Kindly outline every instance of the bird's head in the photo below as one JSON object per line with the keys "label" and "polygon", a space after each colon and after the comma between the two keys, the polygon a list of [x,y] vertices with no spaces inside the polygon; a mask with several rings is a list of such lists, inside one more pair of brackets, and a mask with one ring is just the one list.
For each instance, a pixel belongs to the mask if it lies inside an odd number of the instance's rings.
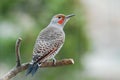
{"label": "bird's head", "polygon": [[76,15],[72,14],[68,15],[67,16],[63,14],[58,14],[56,15],[52,18],[51,23],[52,25],[56,25],[64,27],[64,26],[69,19],[74,16]]}

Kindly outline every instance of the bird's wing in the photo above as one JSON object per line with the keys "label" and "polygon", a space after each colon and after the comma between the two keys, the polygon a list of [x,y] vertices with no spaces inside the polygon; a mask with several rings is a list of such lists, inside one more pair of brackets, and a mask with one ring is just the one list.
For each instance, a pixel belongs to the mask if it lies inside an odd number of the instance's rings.
{"label": "bird's wing", "polygon": [[54,41],[53,40],[51,41],[47,42],[49,41],[45,42],[47,41],[41,41],[35,45],[34,49],[33,52],[34,50],[33,57],[33,61],[38,62],[44,62],[45,58],[46,60],[51,58],[52,54],[54,56],[57,51],[58,53],[58,50],[61,46],[63,44],[63,40],[59,41],[61,40],[56,41],[58,40]]}

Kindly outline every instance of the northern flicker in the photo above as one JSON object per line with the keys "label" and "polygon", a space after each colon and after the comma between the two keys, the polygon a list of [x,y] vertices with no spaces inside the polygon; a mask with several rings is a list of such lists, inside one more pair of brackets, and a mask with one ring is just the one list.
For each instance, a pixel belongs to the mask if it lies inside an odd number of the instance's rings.
{"label": "northern flicker", "polygon": [[65,16],[64,14],[58,14],[54,16],[53,17],[49,25],[40,32],[35,43],[33,51],[33,57],[31,62],[28,68],[26,75],[30,74],[34,75],[34,74],[42,63],[47,61],[51,59],[53,59],[53,62],[55,65],[56,59],[54,58],[55,56],[59,51],[63,45],[65,40],[65,34],[63,30],[64,27],[66,23],[70,18],[71,17],[75,15],[73,14]]}

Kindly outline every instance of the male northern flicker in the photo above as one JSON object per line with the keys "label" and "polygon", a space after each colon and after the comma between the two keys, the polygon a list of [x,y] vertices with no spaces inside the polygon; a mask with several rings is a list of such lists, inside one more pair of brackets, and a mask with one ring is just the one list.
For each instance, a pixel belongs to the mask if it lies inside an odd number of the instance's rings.
{"label": "male northern flicker", "polygon": [[59,51],[63,45],[64,43],[65,38],[65,34],[63,30],[64,27],[66,23],[70,18],[71,17],[75,15],[73,14],[65,16],[64,14],[58,14],[56,15],[52,18],[52,19],[50,23],[46,28],[41,31],[37,38],[36,42],[34,46],[33,53],[33,57],[32,61],[29,66],[27,71],[26,75],[30,74],[34,75],[34,74],[37,70],[40,65],[44,62],[48,60],[53,59],[54,65],[56,61],[55,57],[54,59],[55,56]]}

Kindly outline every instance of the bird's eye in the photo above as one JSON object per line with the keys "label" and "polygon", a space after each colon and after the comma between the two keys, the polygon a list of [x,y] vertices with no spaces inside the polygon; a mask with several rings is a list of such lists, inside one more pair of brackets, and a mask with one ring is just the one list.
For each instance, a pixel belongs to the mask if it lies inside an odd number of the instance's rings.
{"label": "bird's eye", "polygon": [[61,17],[58,17],[59,20]]}

